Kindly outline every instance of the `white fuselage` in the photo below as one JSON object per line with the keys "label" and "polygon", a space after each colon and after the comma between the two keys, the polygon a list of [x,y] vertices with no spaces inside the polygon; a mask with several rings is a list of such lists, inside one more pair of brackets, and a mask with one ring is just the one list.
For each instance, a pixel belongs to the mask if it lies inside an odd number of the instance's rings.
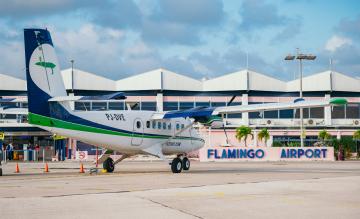
{"label": "white fuselage", "polygon": [[[204,145],[204,141],[200,136],[198,132],[193,128],[191,120],[182,118],[158,120],[150,120],[154,112],[150,111],[134,111],[126,110],[122,111],[116,110],[111,111],[72,111],[71,114],[82,119],[94,123],[101,125],[96,128],[91,124],[81,128],[74,128],[70,125],[62,127],[56,127],[38,126],[56,134],[72,138],[97,146],[131,155],[144,153],[143,149],[150,147],[157,144],[161,144],[162,153],[166,155],[171,154],[176,154],[187,153],[199,149]],[[113,128],[110,132],[102,126]],[[187,130],[183,128],[190,126]]]}

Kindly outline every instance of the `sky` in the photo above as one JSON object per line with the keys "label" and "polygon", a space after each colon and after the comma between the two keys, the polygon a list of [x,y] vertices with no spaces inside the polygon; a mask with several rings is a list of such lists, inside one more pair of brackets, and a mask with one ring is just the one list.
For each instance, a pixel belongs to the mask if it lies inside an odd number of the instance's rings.
{"label": "sky", "polygon": [[298,62],[283,61],[286,54],[295,54],[298,48],[301,53],[317,55],[317,60],[304,62],[304,76],[331,69],[351,76],[360,77],[360,1],[356,0],[232,0],[106,0],[95,0],[0,0],[0,73],[25,79],[25,70],[23,35],[23,29],[33,27],[48,28],[51,32],[55,48],[58,54],[61,68],[65,69],[71,66],[70,60],[74,60],[74,67],[116,80],[159,68],[163,68],[198,79],[213,78],[248,68],[252,70],[284,80],[293,80],[298,75]]}

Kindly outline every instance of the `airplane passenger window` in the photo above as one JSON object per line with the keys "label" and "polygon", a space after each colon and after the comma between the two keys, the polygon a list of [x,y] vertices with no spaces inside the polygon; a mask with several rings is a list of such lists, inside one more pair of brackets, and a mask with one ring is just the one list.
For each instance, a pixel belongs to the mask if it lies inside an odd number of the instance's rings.
{"label": "airplane passenger window", "polygon": [[136,126],[139,130],[141,127],[141,122],[139,121],[136,122]]}
{"label": "airplane passenger window", "polygon": [[158,129],[161,129],[161,122],[158,122]]}
{"label": "airplane passenger window", "polygon": [[171,130],[171,123],[169,123],[168,126],[168,130]]}
{"label": "airplane passenger window", "polygon": [[166,129],[166,122],[163,122],[163,129]]}
{"label": "airplane passenger window", "polygon": [[155,129],[156,127],[156,122],[154,120],[152,123],[152,128]]}
{"label": "airplane passenger window", "polygon": [[150,121],[147,121],[146,123],[146,127],[149,128],[150,128]]}
{"label": "airplane passenger window", "polygon": [[180,124],[178,123],[176,123],[176,130],[179,130],[180,128]]}

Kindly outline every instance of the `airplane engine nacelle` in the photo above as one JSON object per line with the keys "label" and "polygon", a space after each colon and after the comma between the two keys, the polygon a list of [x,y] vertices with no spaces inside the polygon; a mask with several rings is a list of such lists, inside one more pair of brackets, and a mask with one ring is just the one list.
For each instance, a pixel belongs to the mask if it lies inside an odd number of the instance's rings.
{"label": "airplane engine nacelle", "polygon": [[219,128],[223,127],[223,122],[221,117],[217,116],[212,116],[208,117],[197,117],[196,116],[195,121],[200,123],[205,126],[213,128]]}

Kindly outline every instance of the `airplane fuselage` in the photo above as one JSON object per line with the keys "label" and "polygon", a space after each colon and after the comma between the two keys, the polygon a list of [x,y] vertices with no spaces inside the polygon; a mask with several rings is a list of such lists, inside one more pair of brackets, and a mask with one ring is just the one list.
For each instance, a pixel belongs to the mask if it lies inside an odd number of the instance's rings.
{"label": "airplane fuselage", "polygon": [[111,111],[72,111],[71,114],[75,117],[69,118],[48,118],[51,125],[33,124],[39,127],[54,133],[79,140],[90,144],[131,155],[144,153],[143,149],[150,147],[156,144],[161,144],[162,154],[176,154],[187,153],[199,149],[204,145],[204,141],[200,136],[197,130],[193,128],[191,120],[182,118],[159,120],[150,120],[154,112],[150,111],[145,111],[113,110]]}

